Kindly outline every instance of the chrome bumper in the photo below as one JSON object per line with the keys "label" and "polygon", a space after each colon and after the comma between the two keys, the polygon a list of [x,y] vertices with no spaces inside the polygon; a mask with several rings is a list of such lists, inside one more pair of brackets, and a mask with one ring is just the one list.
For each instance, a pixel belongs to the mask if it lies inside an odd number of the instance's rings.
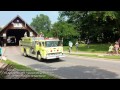
{"label": "chrome bumper", "polygon": [[45,58],[47,59],[53,59],[65,57],[65,55],[59,55],[61,56],[55,55],[50,55]]}

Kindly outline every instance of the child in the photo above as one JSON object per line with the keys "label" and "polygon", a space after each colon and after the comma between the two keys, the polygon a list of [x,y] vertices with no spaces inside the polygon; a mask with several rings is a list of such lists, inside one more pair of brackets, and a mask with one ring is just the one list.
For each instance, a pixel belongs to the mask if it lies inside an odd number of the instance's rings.
{"label": "child", "polygon": [[109,46],[108,54],[109,53],[113,54],[113,52],[114,46],[111,44],[111,46]]}

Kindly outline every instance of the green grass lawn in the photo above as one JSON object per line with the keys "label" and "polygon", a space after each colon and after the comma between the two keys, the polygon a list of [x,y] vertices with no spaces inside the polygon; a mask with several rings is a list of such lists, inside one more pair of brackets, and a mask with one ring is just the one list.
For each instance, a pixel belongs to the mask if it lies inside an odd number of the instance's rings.
{"label": "green grass lawn", "polygon": [[[89,49],[86,44],[80,44],[78,48],[78,51],[85,52],[89,52],[100,53],[104,53],[108,51],[110,44],[90,44],[89,47]],[[68,51],[69,46],[68,48],[68,46],[64,46],[64,50],[67,51]],[[73,45],[72,51],[76,51],[76,47],[74,46]]]}
{"label": "green grass lawn", "polygon": [[114,56],[116,55],[108,56],[110,55],[104,56],[93,55],[87,54],[72,54],[70,55],[80,56],[91,57],[102,58],[111,59],[120,60],[120,56]]}
{"label": "green grass lawn", "polygon": [[[78,51],[83,52],[90,52],[91,54],[77,54],[79,55],[75,54],[70,54],[73,55],[81,56],[92,57],[102,58],[113,59],[118,59],[116,60],[120,59],[120,56],[113,55],[111,56],[107,55],[103,56],[100,56],[92,54],[92,53],[104,53],[108,52],[108,51],[110,44],[90,44],[89,47],[89,49],[86,44],[80,44],[78,50]],[[68,48],[68,46],[64,46],[64,51],[68,51],[69,46]],[[76,47],[74,46],[73,45],[72,51],[76,52],[74,51],[76,51]]]}
{"label": "green grass lawn", "polygon": [[35,77],[35,72],[37,77],[38,75],[37,79],[59,79],[57,77],[50,75],[37,71],[30,68],[16,63],[9,60],[5,60],[7,61],[1,61],[3,62],[12,66],[13,66],[13,68],[17,69],[19,71],[20,70],[21,72],[21,70],[25,71],[25,73],[29,75],[30,72],[30,75],[32,71],[34,74]]}

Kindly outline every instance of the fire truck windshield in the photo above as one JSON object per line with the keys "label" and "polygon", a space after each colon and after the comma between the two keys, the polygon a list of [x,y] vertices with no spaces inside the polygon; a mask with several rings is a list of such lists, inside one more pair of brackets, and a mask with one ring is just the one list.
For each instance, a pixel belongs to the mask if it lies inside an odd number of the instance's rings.
{"label": "fire truck windshield", "polygon": [[46,47],[54,47],[61,46],[62,42],[61,44],[61,41],[46,41],[45,44]]}

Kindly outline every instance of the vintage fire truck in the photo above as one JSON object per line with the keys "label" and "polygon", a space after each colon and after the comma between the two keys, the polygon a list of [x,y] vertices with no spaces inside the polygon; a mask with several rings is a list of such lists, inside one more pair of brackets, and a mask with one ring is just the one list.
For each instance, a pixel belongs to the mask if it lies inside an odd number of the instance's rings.
{"label": "vintage fire truck", "polygon": [[21,50],[24,56],[29,56],[37,58],[38,60],[49,59],[60,59],[58,58],[64,57],[63,52],[63,48],[62,41],[57,38],[51,38],[37,37],[23,37],[21,41],[20,42]]}

